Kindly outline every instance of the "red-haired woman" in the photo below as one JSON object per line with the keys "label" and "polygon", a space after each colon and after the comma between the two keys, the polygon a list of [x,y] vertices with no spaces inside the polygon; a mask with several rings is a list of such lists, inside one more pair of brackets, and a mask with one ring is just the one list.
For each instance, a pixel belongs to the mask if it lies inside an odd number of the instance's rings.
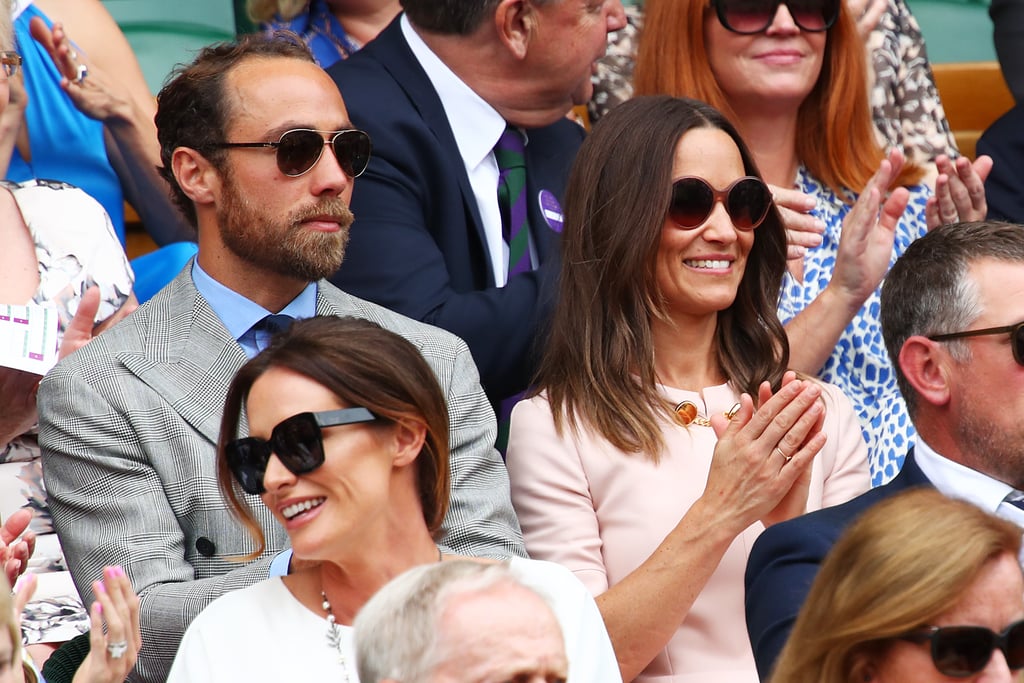
{"label": "red-haired woman", "polygon": [[911,241],[938,224],[983,218],[986,212],[983,181],[992,164],[986,156],[976,162],[939,158],[935,194],[919,183],[923,170],[905,162],[900,150],[885,151],[876,140],[868,98],[863,44],[854,21],[840,0],[711,0],[647,0],[647,28],[640,45],[636,74],[636,93],[663,93],[698,98],[723,111],[739,128],[767,182],[780,188],[796,188],[816,200],[811,213],[826,224],[822,243],[789,263],[778,308],[790,339],[792,367],[840,386],[854,403],[869,444],[873,481],[877,484],[895,475],[914,434],[883,345],[877,311],[880,282],[891,265]]}

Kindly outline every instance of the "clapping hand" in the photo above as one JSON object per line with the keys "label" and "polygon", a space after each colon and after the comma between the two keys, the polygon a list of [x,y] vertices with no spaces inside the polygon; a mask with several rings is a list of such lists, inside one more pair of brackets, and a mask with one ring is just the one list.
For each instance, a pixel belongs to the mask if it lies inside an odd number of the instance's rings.
{"label": "clapping hand", "polygon": [[982,155],[972,163],[965,156],[952,160],[944,154],[936,158],[936,166],[939,173],[935,181],[935,194],[927,200],[925,211],[926,222],[929,230],[942,225],[960,222],[984,220],[987,214],[987,202],[984,184],[993,166],[993,160],[988,155]]}

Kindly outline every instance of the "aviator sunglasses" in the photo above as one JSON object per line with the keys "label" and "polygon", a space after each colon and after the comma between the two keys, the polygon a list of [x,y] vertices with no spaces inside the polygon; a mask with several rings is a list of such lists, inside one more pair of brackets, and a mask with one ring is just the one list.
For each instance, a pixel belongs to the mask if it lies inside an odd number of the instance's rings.
{"label": "aviator sunglasses", "polygon": [[[369,136],[366,132],[354,129],[335,131],[322,131],[310,129],[295,129],[284,132],[277,142],[225,142],[212,145],[217,148],[275,148],[277,166],[284,175],[291,177],[301,176],[313,168],[321,158],[325,145],[330,145],[342,170],[351,178],[359,177],[365,170],[369,161],[372,147]],[[325,134],[331,136],[324,139]]]}
{"label": "aviator sunglasses", "polygon": [[1010,334],[1011,346],[1013,357],[1017,364],[1024,366],[1024,322],[1013,325],[936,335],[926,337],[933,341],[943,341],[961,338],[1008,333]]}
{"label": "aviator sunglasses", "polygon": [[971,626],[931,627],[899,637],[904,640],[919,643],[929,642],[932,660],[937,670],[947,676],[961,678],[971,676],[980,672],[987,666],[995,649],[1002,650],[1009,668],[1014,670],[1024,668],[1024,619],[1011,624],[1001,633],[996,633],[985,627]]}
{"label": "aviator sunglasses", "polygon": [[265,492],[263,480],[271,454],[276,455],[281,463],[292,473],[298,475],[312,472],[323,464],[325,458],[321,428],[377,421],[378,417],[366,408],[356,407],[330,411],[300,413],[284,420],[274,427],[269,440],[253,437],[241,438],[228,443],[225,448],[225,454],[230,470],[245,492],[251,494],[261,494]]}
{"label": "aviator sunglasses", "polygon": [[716,202],[722,202],[735,227],[742,230],[753,230],[765,220],[772,203],[772,195],[766,184],[758,178],[749,176],[739,178],[722,191],[714,188],[704,179],[694,176],[687,176],[674,181],[672,188],[668,216],[679,228],[690,229],[699,227],[709,218]]}
{"label": "aviator sunglasses", "polygon": [[747,35],[764,32],[771,24],[781,4],[785,4],[796,25],[803,31],[814,32],[827,31],[837,20],[839,13],[841,0],[710,0],[723,27],[732,32]]}

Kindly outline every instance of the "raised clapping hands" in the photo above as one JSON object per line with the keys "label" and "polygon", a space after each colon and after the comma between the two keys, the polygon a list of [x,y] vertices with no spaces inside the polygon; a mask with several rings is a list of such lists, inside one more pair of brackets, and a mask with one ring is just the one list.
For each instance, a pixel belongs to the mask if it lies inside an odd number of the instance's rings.
{"label": "raised clapping hands", "polygon": [[3,564],[4,571],[10,585],[14,585],[19,577],[26,569],[30,558],[34,551],[36,541],[34,532],[28,531],[28,527],[33,517],[32,510],[23,508],[18,510],[6,519],[0,529],[0,560]]}
{"label": "raised clapping hands", "polygon": [[984,183],[993,167],[993,160],[988,155],[982,155],[972,163],[965,156],[952,160],[944,154],[936,158],[936,166],[939,173],[935,181],[935,194],[928,199],[925,209],[926,224],[929,230],[942,225],[960,222],[983,220],[987,214],[987,203]]}
{"label": "raised clapping hands", "polygon": [[843,222],[835,267],[829,287],[840,296],[852,317],[881,282],[888,270],[895,238],[896,227],[909,202],[909,190],[898,186],[886,197],[886,191],[901,171],[904,161],[903,153],[894,149],[880,164],[879,169],[869,181]]}
{"label": "raised clapping hands", "polygon": [[889,0],[846,0],[846,6],[851,15],[856,21],[858,33],[863,41],[867,42],[871,33],[877,26],[882,16],[888,8]]}
{"label": "raised clapping hands", "polygon": [[35,40],[45,48],[62,76],[61,87],[69,96],[76,108],[91,118],[103,122],[130,119],[133,105],[130,94],[125,88],[121,87],[74,49],[60,22],[54,22],[51,30],[40,17],[31,19],[30,32]]}
{"label": "raised clapping hands", "polygon": [[815,382],[796,379],[794,373],[787,373],[779,390],[774,395],[766,382],[761,386],[756,409],[753,398],[746,394],[741,395],[739,411],[729,420],[723,416],[712,416],[712,424],[719,438],[703,498],[709,503],[722,505],[725,513],[733,518],[737,534],[758,519],[769,525],[804,513],[806,509],[810,468],[814,458],[826,443],[826,436],[821,430],[824,411],[820,386]]}
{"label": "raised clapping hands", "polygon": [[809,213],[815,206],[815,198],[798,190],[769,185],[774,201],[781,215],[787,238],[787,259],[802,259],[808,249],[821,244],[825,226],[822,221]]}
{"label": "raised clapping hands", "polygon": [[[141,634],[139,624],[139,600],[123,570],[119,567],[106,567],[103,571],[103,579],[92,584],[96,600],[90,608],[90,651],[73,678],[73,683],[122,683],[135,664],[141,644]],[[15,609],[19,616],[36,589],[36,577],[28,573],[16,586]]]}

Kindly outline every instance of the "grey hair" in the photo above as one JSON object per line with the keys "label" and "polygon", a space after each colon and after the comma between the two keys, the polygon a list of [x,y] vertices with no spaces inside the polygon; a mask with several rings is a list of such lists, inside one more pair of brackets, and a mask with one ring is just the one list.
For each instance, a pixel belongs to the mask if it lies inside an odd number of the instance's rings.
{"label": "grey hair", "polygon": [[516,578],[505,563],[489,563],[466,560],[456,560],[417,566],[395,578],[373,596],[362,608],[354,621],[356,658],[359,680],[363,683],[376,683],[388,679],[409,683],[426,683],[433,669],[444,660],[445,649],[437,640],[442,615],[458,596],[486,591],[497,586],[516,586],[537,594],[547,604],[551,605],[548,599]]}
{"label": "grey hair", "polygon": [[[884,341],[895,371],[898,384],[911,416],[915,416],[919,396],[906,379],[898,363],[899,353],[907,339],[916,335],[926,336],[965,331],[983,312],[976,283],[969,277],[968,270],[973,262],[985,258],[1024,264],[1024,227],[1004,222],[982,221],[951,224],[934,229],[911,244],[888,273],[882,286],[880,316]],[[962,339],[945,342],[950,353],[959,363],[970,359],[970,349]]]}

